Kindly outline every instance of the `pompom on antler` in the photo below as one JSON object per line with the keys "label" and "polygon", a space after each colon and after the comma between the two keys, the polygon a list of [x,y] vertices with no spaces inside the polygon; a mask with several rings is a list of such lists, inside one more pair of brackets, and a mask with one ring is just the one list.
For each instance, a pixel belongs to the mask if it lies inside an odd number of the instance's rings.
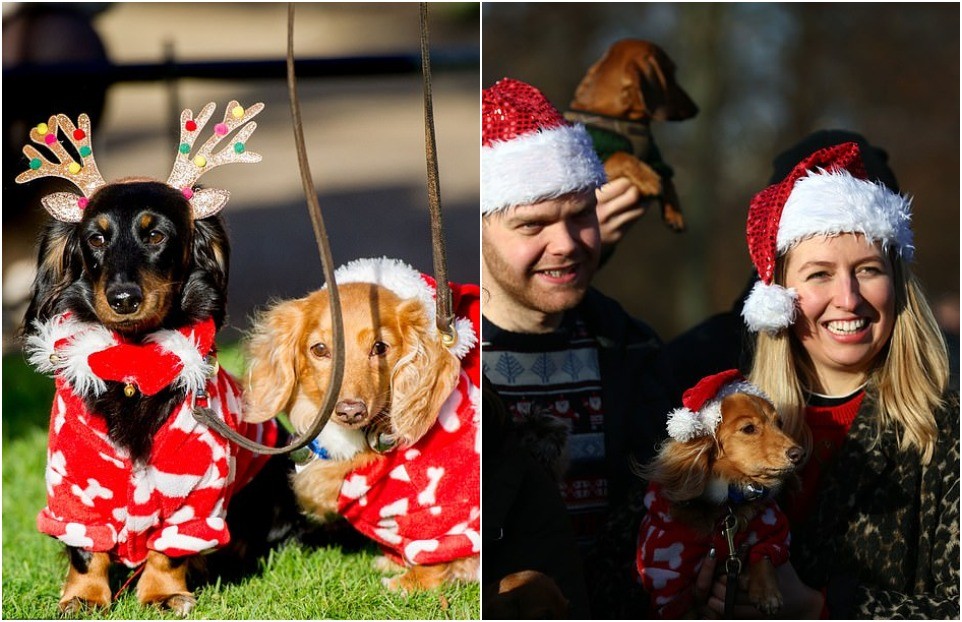
{"label": "pompom on antler", "polygon": [[[245,109],[236,101],[231,101],[228,105],[222,122],[215,125],[213,134],[192,157],[191,151],[201,132],[211,117],[216,107],[213,102],[206,104],[195,120],[190,109],[184,110],[181,115],[181,136],[177,155],[167,184],[182,191],[193,207],[194,218],[198,219],[213,215],[223,208],[230,196],[226,189],[207,189],[195,190],[194,185],[202,175],[221,165],[235,163],[255,163],[261,161],[262,155],[246,150],[246,142],[257,127],[256,122],[249,122],[265,107],[262,102]],[[241,128],[231,143],[215,154],[214,150],[224,139],[238,128]]]}
{"label": "pompom on antler", "polygon": [[[91,143],[90,120],[87,114],[80,114],[76,127],[66,115],[61,114],[50,117],[47,123],[41,123],[30,130],[30,137],[33,142],[47,148],[58,161],[52,161],[31,145],[24,145],[23,152],[29,161],[29,169],[16,177],[16,183],[24,183],[46,177],[59,177],[71,182],[81,191],[82,196],[67,192],[53,193],[42,198],[41,203],[55,219],[67,222],[80,222],[88,198],[98,189],[107,183],[99,172],[93,155]],[[78,163],[65,148],[57,135],[61,128],[81,159]]]}
{"label": "pompom on antler", "polygon": [[[213,102],[206,105],[195,120],[191,110],[185,110],[181,115],[181,137],[173,168],[166,184],[182,192],[191,205],[194,219],[201,219],[215,214],[223,208],[230,196],[228,191],[220,189],[195,189],[194,185],[203,174],[221,165],[235,163],[255,163],[261,161],[261,155],[247,150],[246,143],[256,128],[256,123],[250,121],[265,107],[262,102],[245,109],[235,100],[228,104],[223,121],[215,125],[212,136],[191,156],[193,147],[216,107]],[[67,180],[80,190],[80,195],[69,192],[56,192],[42,198],[41,203],[53,217],[64,222],[80,222],[89,199],[101,187],[108,184],[99,171],[93,155],[89,116],[81,114],[76,125],[64,114],[49,117],[48,123],[40,123],[30,131],[30,137],[33,142],[46,148],[54,156],[50,159],[30,144],[23,147],[23,152],[29,161],[29,169],[16,177],[16,183],[26,183],[40,178],[57,177]],[[69,140],[79,160],[65,148],[58,135],[60,131]],[[215,154],[214,149],[239,128],[231,143]]]}

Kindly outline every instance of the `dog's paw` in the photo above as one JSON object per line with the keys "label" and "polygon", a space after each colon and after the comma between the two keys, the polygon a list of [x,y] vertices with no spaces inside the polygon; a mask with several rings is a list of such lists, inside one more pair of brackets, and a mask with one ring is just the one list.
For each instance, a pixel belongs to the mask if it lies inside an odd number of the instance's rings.
{"label": "dog's paw", "polygon": [[380,580],[382,584],[388,591],[396,593],[402,596],[407,596],[408,591],[402,583],[401,579],[403,575],[392,577],[384,577]]}
{"label": "dog's paw", "polygon": [[72,617],[81,614],[84,610],[91,609],[107,609],[110,605],[110,598],[109,595],[104,599],[91,600],[77,596],[61,600],[58,604],[58,609],[61,615],[65,617]]}
{"label": "dog's paw", "polygon": [[187,617],[193,609],[196,604],[196,598],[191,594],[186,593],[182,594],[174,594],[162,601],[157,603],[162,609],[168,610],[181,617]]}
{"label": "dog's paw", "polygon": [[373,561],[372,565],[375,571],[383,574],[398,573],[404,570],[404,567],[391,560],[391,559],[384,555],[378,555]]}
{"label": "dog's paw", "polygon": [[749,596],[751,604],[761,612],[769,616],[773,616],[778,613],[782,606],[783,600],[781,593],[778,589],[759,587],[752,585],[749,590]]}

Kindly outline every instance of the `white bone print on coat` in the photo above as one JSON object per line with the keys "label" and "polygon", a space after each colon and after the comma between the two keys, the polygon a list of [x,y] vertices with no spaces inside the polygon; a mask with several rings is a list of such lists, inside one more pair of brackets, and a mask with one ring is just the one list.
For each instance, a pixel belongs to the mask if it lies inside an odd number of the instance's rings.
{"label": "white bone print on coat", "polygon": [[92,478],[87,478],[87,488],[81,488],[78,484],[71,485],[71,492],[86,506],[93,507],[97,498],[109,499],[113,498],[113,492],[103,486],[96,480]]}
{"label": "white bone print on coat", "polygon": [[429,482],[426,488],[418,494],[418,503],[423,506],[434,505],[436,501],[436,492],[440,481],[444,475],[445,471],[444,467],[429,467],[426,471]]}

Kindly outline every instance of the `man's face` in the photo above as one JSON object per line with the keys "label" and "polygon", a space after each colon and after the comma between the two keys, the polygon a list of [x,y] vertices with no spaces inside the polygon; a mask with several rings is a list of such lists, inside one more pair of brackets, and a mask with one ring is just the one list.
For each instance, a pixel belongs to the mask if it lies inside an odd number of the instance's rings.
{"label": "man's face", "polygon": [[[559,322],[563,312],[576,306],[582,299],[598,266],[600,241],[594,190],[571,194],[529,205],[516,206],[484,218],[482,228],[483,286],[491,295],[485,307],[489,319],[507,329],[520,329],[528,320],[544,323],[546,318],[552,323]],[[516,321],[520,326],[504,325]]]}

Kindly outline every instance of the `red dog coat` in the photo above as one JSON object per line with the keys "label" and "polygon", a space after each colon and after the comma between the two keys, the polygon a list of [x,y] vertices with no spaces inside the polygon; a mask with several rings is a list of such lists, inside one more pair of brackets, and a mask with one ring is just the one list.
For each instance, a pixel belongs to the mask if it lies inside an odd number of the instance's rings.
{"label": "red dog coat", "polygon": [[[644,587],[651,596],[651,608],[661,617],[675,617],[668,610],[675,598],[692,585],[709,550],[713,545],[722,561],[728,554],[728,545],[719,527],[708,536],[672,518],[670,503],[661,496],[657,486],[651,485],[644,500],[647,511],[639,530],[639,540],[636,555],[636,564]],[[790,540],[789,524],[784,514],[773,499],[767,499],[763,510],[752,519],[744,530],[739,531],[735,537],[736,548],[746,542],[750,544],[749,564],[767,556],[776,567],[788,560]]]}
{"label": "red dog coat", "polygon": [[[194,419],[191,407],[193,392],[189,392],[154,436],[151,453],[146,463],[134,462],[108,438],[105,418],[88,410],[76,385],[94,391],[103,378],[131,383],[147,394],[155,393],[171,382],[196,383],[198,369],[189,369],[212,349],[214,325],[206,322],[178,331],[158,331],[168,340],[157,339],[150,345],[127,344],[104,328],[72,321],[61,315],[39,330],[40,336],[31,343],[31,360],[46,372],[56,365],[56,392],[50,420],[46,475],[48,501],[37,520],[39,530],[69,545],[92,551],[105,552],[132,568],[144,562],[150,549],[173,557],[191,555],[226,544],[231,539],[224,519],[230,496],[254,477],[267,458],[242,450]],[[240,422],[241,392],[235,380],[221,368],[213,378],[202,372],[209,407],[242,435],[268,445],[276,445],[278,429],[274,421],[256,425]],[[182,334],[194,348],[197,358],[170,344],[180,339],[174,333]],[[118,372],[126,361],[136,368],[129,372]]]}
{"label": "red dog coat", "polygon": [[[480,319],[480,292],[478,286],[451,283],[452,306],[460,339],[451,352],[461,359],[461,372],[458,384],[441,408],[437,421],[423,438],[410,447],[392,449],[373,462],[348,474],[342,486],[338,501],[339,512],[359,531],[379,543],[386,554],[398,563],[425,565],[447,562],[477,554],[480,549],[480,355],[476,340]],[[395,291],[403,298],[419,297],[433,319],[434,280],[399,261],[384,259],[358,260],[340,269],[336,275],[337,283],[358,281],[379,283]]]}
{"label": "red dog coat", "polygon": [[471,384],[466,373],[462,373],[457,387],[443,406],[438,421],[421,440],[409,448],[400,448],[387,452],[380,460],[350,473],[342,486],[338,502],[340,513],[359,531],[381,544],[386,554],[399,563],[424,565],[448,562],[480,552],[480,467],[478,413],[478,389]]}

